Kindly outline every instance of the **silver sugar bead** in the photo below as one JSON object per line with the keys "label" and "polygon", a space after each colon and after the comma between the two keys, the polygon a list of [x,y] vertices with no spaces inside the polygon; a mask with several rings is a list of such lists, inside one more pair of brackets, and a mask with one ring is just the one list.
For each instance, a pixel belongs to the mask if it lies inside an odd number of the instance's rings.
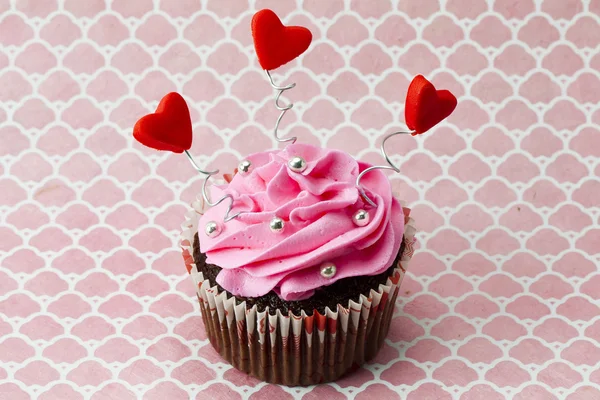
{"label": "silver sugar bead", "polygon": [[326,262],[321,265],[321,272],[320,270],[321,275],[325,278],[330,279],[334,277],[337,271],[335,264],[334,264],[330,262]]}
{"label": "silver sugar bead", "polygon": [[354,213],[352,218],[353,222],[356,226],[363,227],[369,224],[370,220],[370,216],[368,212],[365,210],[361,209]]}
{"label": "silver sugar bead", "polygon": [[293,171],[299,173],[303,172],[307,167],[307,163],[306,162],[302,157],[296,156],[295,156],[288,161],[288,167]]}
{"label": "silver sugar bead", "polygon": [[238,166],[238,172],[242,175],[246,175],[249,173],[252,166],[252,163],[248,160],[242,160]]}
{"label": "silver sugar bead", "polygon": [[279,233],[283,231],[285,226],[284,220],[280,218],[276,217],[274,217],[270,222],[270,228],[272,232]]}
{"label": "silver sugar bead", "polygon": [[212,238],[216,237],[220,234],[222,230],[220,224],[214,221],[209,221],[205,226],[205,232],[207,236]]}

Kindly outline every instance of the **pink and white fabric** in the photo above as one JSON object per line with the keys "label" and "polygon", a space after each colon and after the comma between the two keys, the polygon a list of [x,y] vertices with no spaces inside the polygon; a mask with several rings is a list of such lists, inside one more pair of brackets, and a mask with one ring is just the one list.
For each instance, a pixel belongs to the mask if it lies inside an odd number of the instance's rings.
{"label": "pink and white fabric", "polygon": [[[600,206],[600,131],[600,0],[513,0],[287,1],[166,1],[0,0],[0,398],[15,399],[319,399],[564,399],[600,399]],[[393,190],[406,200],[419,226],[419,245],[404,281],[388,340],[377,359],[347,378],[325,386],[302,388],[276,387],[248,378],[221,361],[206,339],[194,293],[177,245],[183,214],[200,189],[201,180],[183,156],[153,152],[134,142],[130,132],[137,118],[153,110],[164,93],[178,90],[190,103],[194,128],[193,153],[201,164],[229,171],[247,154],[277,147],[270,133],[278,114],[272,103],[272,91],[255,58],[249,25],[255,10],[270,7],[287,23],[310,27],[315,39],[305,55],[274,73],[277,82],[298,84],[288,95],[296,104],[283,120],[281,136],[296,135],[301,142],[345,150],[361,160],[376,164],[383,162],[376,148],[385,134],[403,126],[403,95],[412,77],[419,73],[458,96],[459,106],[449,119],[423,136],[390,139],[388,150],[403,173],[391,176]]]}

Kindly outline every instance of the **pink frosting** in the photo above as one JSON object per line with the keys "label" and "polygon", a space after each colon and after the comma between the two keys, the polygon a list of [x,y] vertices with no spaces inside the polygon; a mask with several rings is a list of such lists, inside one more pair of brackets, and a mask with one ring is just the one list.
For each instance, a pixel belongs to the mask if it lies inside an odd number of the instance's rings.
{"label": "pink frosting", "polygon": [[[363,201],[355,184],[357,174],[371,165],[358,162],[346,153],[302,144],[293,144],[282,150],[254,154],[247,158],[252,164],[251,172],[247,176],[236,175],[230,184],[211,188],[212,199],[216,199],[227,193],[236,198],[233,211],[247,211],[234,220],[222,224],[223,230],[219,236],[209,239],[202,229],[208,221],[222,222],[229,201],[209,209],[200,220],[200,248],[207,256],[207,262],[222,267],[216,281],[225,289],[237,296],[260,297],[273,289],[284,300],[300,300],[310,297],[317,288],[329,285],[340,279],[354,276],[375,275],[383,272],[392,264],[399,250],[404,230],[404,217],[401,206],[392,194],[390,182],[379,169],[365,175],[361,182],[377,205],[375,209]],[[294,172],[287,167],[287,161],[296,155],[306,159],[308,167],[301,173]],[[351,216],[362,207],[370,213],[370,223],[364,227],[354,225]],[[333,262],[338,269],[334,278],[328,279],[320,275],[320,265],[325,262]],[[275,216],[285,220],[285,230],[279,234],[270,230],[269,223]]]}

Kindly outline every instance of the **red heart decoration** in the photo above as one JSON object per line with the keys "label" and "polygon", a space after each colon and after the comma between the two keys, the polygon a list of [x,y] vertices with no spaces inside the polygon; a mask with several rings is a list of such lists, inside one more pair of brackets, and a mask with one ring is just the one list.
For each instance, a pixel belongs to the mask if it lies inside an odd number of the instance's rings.
{"label": "red heart decoration", "polygon": [[192,143],[192,126],[188,106],[182,96],[175,91],[164,96],[161,100],[155,112],[155,113],[144,116],[136,122],[133,133],[134,138],[145,146],[159,150],[171,151],[177,153],[181,153],[191,147]]}
{"label": "red heart decoration", "polygon": [[434,86],[425,78],[421,75],[417,75],[412,81],[408,89],[405,106],[405,121],[409,129],[415,132],[413,135],[424,133],[440,122],[451,114],[457,105],[457,99],[449,90],[436,90]]}
{"label": "red heart decoration", "polygon": [[255,49],[261,67],[266,70],[273,70],[291,61],[303,53],[307,49],[311,42],[312,36],[311,32],[306,28],[298,26],[291,26],[287,27],[282,24],[278,16],[272,11],[268,9],[264,9],[257,12],[254,16],[252,20],[251,26]]}

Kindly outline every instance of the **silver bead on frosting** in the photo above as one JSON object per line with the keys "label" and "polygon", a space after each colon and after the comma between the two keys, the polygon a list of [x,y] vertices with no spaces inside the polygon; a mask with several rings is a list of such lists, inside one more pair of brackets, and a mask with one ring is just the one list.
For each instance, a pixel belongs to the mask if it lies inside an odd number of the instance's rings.
{"label": "silver bead on frosting", "polygon": [[335,264],[334,264],[330,262],[326,262],[321,265],[321,272],[320,270],[321,275],[325,278],[330,279],[335,276],[335,275],[337,271]]}
{"label": "silver bead on frosting", "polygon": [[242,160],[238,166],[238,172],[242,175],[246,175],[249,173],[252,166],[252,163],[248,160]]}
{"label": "silver bead on frosting", "polygon": [[270,228],[272,232],[274,232],[279,233],[283,231],[285,226],[283,219],[276,217],[274,217],[270,222]]}
{"label": "silver bead on frosting", "polygon": [[205,226],[205,232],[207,236],[213,238],[218,236],[221,232],[221,225],[214,221],[209,221]]}
{"label": "silver bead on frosting", "polygon": [[307,163],[306,162],[302,157],[296,156],[295,156],[288,161],[288,167],[293,171],[299,173],[303,172],[307,167]]}
{"label": "silver bead on frosting", "polygon": [[367,225],[370,221],[370,216],[368,212],[365,210],[361,209],[354,213],[354,214],[352,218],[354,224],[360,227],[363,227]]}

